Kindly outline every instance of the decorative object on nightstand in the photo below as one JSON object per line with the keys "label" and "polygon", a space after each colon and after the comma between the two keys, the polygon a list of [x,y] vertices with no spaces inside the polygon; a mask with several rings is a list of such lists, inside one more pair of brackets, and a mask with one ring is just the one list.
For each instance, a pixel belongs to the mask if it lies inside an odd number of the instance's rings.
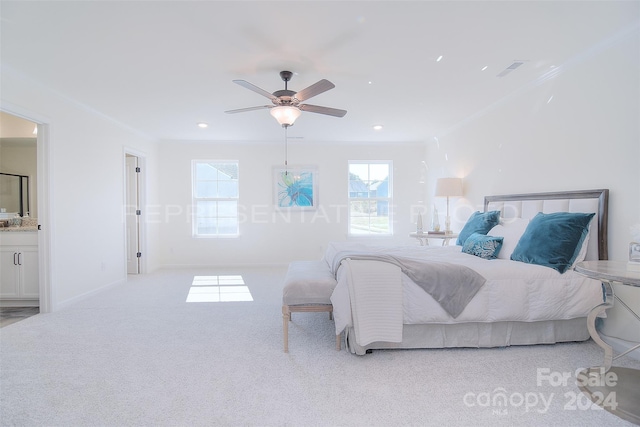
{"label": "decorative object on nightstand", "polygon": [[629,245],[629,256],[628,269],[636,271],[640,271],[640,242],[631,242]]}
{"label": "decorative object on nightstand", "polygon": [[629,261],[631,262],[640,264],[640,242],[631,242],[629,245]]}
{"label": "decorative object on nightstand", "polygon": [[423,226],[422,217],[421,213],[418,213],[417,224],[417,229],[416,229],[418,234],[422,234],[423,232]]}
{"label": "decorative object on nightstand", "polygon": [[631,226],[631,238],[632,240],[629,244],[629,259],[628,268],[635,271],[640,271],[640,223]]}
{"label": "decorative object on nightstand", "polygon": [[438,178],[436,185],[435,197],[447,197],[447,210],[445,224],[445,233],[451,233],[451,223],[449,207],[449,197],[458,197],[463,195],[462,180],[461,178]]}
{"label": "decorative object on nightstand", "polygon": [[438,212],[434,204],[433,216],[432,214],[431,232],[432,231],[439,232],[440,230],[440,225],[438,216]]}

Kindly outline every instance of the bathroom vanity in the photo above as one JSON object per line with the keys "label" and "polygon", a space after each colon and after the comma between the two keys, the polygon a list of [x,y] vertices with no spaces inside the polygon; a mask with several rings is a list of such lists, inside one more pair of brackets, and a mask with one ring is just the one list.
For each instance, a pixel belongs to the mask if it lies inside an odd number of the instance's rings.
{"label": "bathroom vanity", "polygon": [[37,226],[16,227],[0,228],[0,306],[6,307],[27,306],[39,306],[38,243]]}

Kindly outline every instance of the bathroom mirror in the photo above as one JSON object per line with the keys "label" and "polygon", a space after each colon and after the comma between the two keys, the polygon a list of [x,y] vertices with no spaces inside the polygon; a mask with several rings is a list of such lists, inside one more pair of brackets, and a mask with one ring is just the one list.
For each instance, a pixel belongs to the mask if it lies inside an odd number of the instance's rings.
{"label": "bathroom mirror", "polygon": [[23,216],[29,212],[29,177],[23,175],[0,173],[0,219],[5,219],[12,218],[17,213]]}

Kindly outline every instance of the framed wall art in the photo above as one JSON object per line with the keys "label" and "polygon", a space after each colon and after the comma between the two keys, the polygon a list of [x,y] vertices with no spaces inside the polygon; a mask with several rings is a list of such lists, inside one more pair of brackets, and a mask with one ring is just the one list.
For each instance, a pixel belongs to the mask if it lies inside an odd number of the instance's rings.
{"label": "framed wall art", "polygon": [[312,210],[317,208],[318,204],[318,173],[316,167],[308,167],[296,166],[284,168],[280,167],[274,169],[274,183],[275,205],[277,209],[293,209]]}

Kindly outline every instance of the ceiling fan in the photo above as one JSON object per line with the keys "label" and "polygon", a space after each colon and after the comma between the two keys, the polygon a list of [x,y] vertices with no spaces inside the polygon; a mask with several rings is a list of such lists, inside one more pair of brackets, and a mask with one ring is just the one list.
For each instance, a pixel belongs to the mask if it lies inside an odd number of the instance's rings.
{"label": "ceiling fan", "polygon": [[280,71],[280,77],[285,83],[285,89],[270,93],[244,80],[233,80],[233,82],[266,97],[270,99],[273,105],[267,105],[224,111],[231,114],[262,109],[269,109],[272,116],[285,128],[293,125],[296,119],[300,116],[302,111],[311,112],[338,117],[342,117],[348,112],[344,110],[302,103],[312,97],[327,91],[335,87],[335,85],[327,80],[323,79],[308,87],[300,91],[296,92],[288,89],[288,83],[294,74],[290,71]]}

